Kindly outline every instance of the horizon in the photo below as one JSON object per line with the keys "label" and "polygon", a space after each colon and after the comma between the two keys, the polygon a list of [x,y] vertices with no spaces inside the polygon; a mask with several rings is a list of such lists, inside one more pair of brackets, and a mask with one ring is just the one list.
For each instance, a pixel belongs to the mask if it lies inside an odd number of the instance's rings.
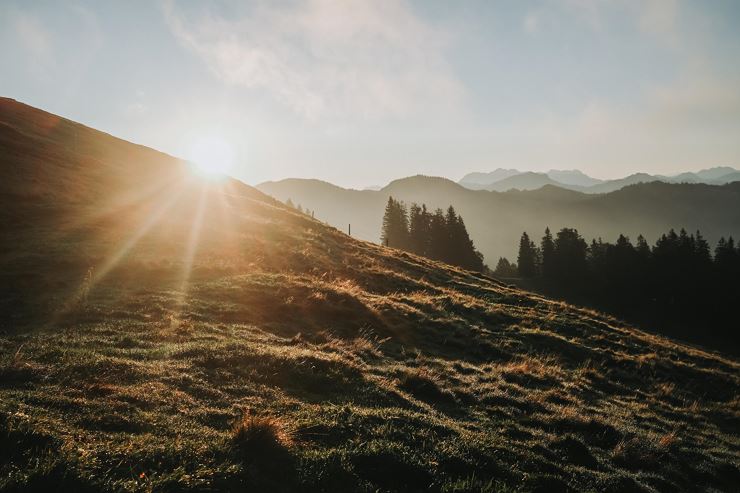
{"label": "horizon", "polygon": [[6,2],[0,7],[0,62],[16,69],[0,79],[0,94],[190,161],[217,154],[208,164],[251,184],[290,178],[316,178],[347,188],[364,188],[419,174],[445,177],[457,182],[467,173],[509,168],[537,172],[577,169],[597,179],[616,179],[638,172],[669,175],[740,163],[740,97],[740,69],[734,61],[740,52],[740,35],[732,26],[740,17],[740,5],[723,2],[703,2],[699,5],[676,1],[586,3],[560,0],[511,4],[499,2],[452,5],[441,2],[396,1],[347,3],[320,0],[287,4],[162,2],[155,4],[116,5],[79,2],[74,4]]}

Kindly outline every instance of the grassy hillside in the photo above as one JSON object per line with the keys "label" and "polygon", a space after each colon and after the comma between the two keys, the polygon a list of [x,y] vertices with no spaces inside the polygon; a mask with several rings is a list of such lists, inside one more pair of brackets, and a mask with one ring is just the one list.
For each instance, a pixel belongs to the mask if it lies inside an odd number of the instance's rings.
{"label": "grassy hillside", "polygon": [[432,208],[446,208],[451,203],[463,217],[471,237],[490,265],[494,266],[500,255],[516,260],[519,237],[525,231],[538,240],[548,225],[553,231],[565,227],[575,227],[588,239],[601,237],[614,242],[620,233],[635,238],[642,233],[651,244],[662,234],[671,229],[693,231],[699,229],[713,246],[721,236],[740,236],[740,182],[724,185],[647,183],[635,184],[606,194],[587,194],[551,186],[529,191],[492,192],[481,190],[471,190],[443,178],[417,176],[394,181],[380,191],[358,191],[342,189],[324,182],[295,179],[259,184],[259,189],[281,200],[289,198],[315,211],[316,217],[343,229],[351,222],[353,235],[371,241],[379,241],[383,210],[389,196],[405,201],[423,203]]}
{"label": "grassy hillside", "polygon": [[[5,99],[0,102],[0,184],[13,175],[17,187],[2,187],[2,334],[0,338],[0,491],[445,491],[732,491],[740,482],[739,362],[641,333],[607,317],[535,296],[485,277],[354,239],[296,212],[238,182],[207,183],[193,178],[179,161]],[[19,187],[25,182],[39,184],[28,194]]]}

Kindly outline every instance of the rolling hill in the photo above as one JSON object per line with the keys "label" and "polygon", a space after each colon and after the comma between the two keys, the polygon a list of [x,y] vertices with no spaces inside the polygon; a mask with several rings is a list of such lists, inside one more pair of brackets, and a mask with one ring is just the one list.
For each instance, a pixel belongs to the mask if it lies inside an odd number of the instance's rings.
{"label": "rolling hill", "polygon": [[547,174],[543,173],[525,172],[498,181],[486,187],[485,189],[491,191],[505,192],[511,190],[535,190],[547,185],[561,185],[560,183],[550,178]]}
{"label": "rolling hill", "polygon": [[[733,491],[739,482],[740,366],[736,360],[640,332],[606,316],[533,295],[487,277],[352,238],[237,181],[208,182],[195,177],[182,161],[5,98],[0,101],[1,300],[0,369],[0,491],[533,491]],[[430,180],[412,185],[447,190],[447,182]],[[360,192],[351,198],[375,197],[376,192]]]}
{"label": "rolling hill", "polygon": [[485,189],[485,187],[489,185],[510,177],[521,174],[521,171],[514,169],[507,169],[499,168],[493,171],[485,173],[481,172],[475,172],[467,174],[458,182],[467,188],[476,189]]}
{"label": "rolling hill", "polygon": [[546,173],[552,179],[564,185],[568,185],[580,187],[588,187],[602,183],[605,180],[596,179],[587,175],[579,170],[574,169],[572,170],[551,170]]}
{"label": "rolling hill", "polygon": [[589,195],[549,185],[533,191],[492,192],[480,190],[473,191],[443,178],[418,176],[394,181],[379,191],[357,191],[342,189],[321,181],[293,179],[258,184],[259,189],[281,200],[291,199],[315,211],[316,217],[345,230],[349,222],[354,236],[371,241],[379,241],[383,209],[389,196],[411,203],[423,203],[432,208],[446,208],[451,203],[464,218],[471,237],[490,265],[501,256],[516,259],[518,240],[522,232],[527,231],[533,238],[539,238],[546,228],[575,227],[588,239],[601,237],[612,242],[621,232],[634,239],[641,233],[652,243],[669,228],[699,230],[713,245],[722,235],[740,237],[740,182],[721,186],[698,184],[670,184],[655,182],[632,185],[607,194]]}

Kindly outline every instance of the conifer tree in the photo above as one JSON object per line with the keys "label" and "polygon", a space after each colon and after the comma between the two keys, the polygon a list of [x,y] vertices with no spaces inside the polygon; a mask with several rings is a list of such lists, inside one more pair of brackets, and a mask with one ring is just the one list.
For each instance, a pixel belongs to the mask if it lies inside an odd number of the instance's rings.
{"label": "conifer tree", "polygon": [[436,209],[430,218],[429,231],[429,257],[433,259],[445,261],[446,259],[447,247],[449,236],[444,214],[443,209]]}
{"label": "conifer tree", "polygon": [[438,208],[433,214],[429,214],[425,205],[412,204],[408,211],[403,203],[389,197],[385,210],[381,234],[381,240],[384,245],[407,250],[471,270],[483,271],[483,257],[475,248],[465,226],[463,219],[451,205],[446,212]]}
{"label": "conifer tree", "polygon": [[607,263],[608,251],[611,244],[602,242],[602,238],[598,238],[598,241],[594,238],[588,250],[588,260],[592,271],[597,273],[604,270]]}
{"label": "conifer tree", "polygon": [[518,258],[517,259],[518,272],[521,277],[528,278],[534,277],[537,273],[537,254],[535,245],[530,239],[527,233],[524,231],[520,239]]}
{"label": "conifer tree", "polygon": [[458,250],[456,255],[457,259],[450,262],[470,270],[480,271],[483,270],[483,256],[475,248],[473,242],[470,238],[464,223],[462,216],[458,215],[455,225],[454,232],[453,243]]}
{"label": "conifer tree", "polygon": [[408,225],[408,219],[406,209],[403,203],[394,199],[389,197],[384,214],[382,227],[381,240],[384,245],[394,248],[407,249],[409,232]]}
{"label": "conifer tree", "polygon": [[720,238],[715,249],[714,258],[714,262],[719,271],[729,272],[732,271],[735,265],[740,258],[740,251],[735,251],[734,240],[731,236],[726,241],[724,237]]}
{"label": "conifer tree", "polygon": [[695,253],[697,261],[700,265],[701,268],[706,269],[710,264],[712,259],[708,242],[704,238],[701,234],[699,230],[696,231],[694,247],[695,245]]}
{"label": "conifer tree", "polygon": [[429,242],[429,216],[425,205],[420,206],[414,202],[409,209],[409,249],[414,253],[425,256],[428,254]]}
{"label": "conifer tree", "polygon": [[504,257],[500,257],[497,264],[494,274],[500,277],[515,277],[517,274],[517,265],[509,262],[509,260]]}
{"label": "conifer tree", "polygon": [[577,230],[572,228],[563,228],[558,232],[554,241],[553,260],[553,276],[569,290],[578,290],[585,284],[588,271],[586,257],[588,246],[583,238],[579,235]]}
{"label": "conifer tree", "polygon": [[552,279],[554,274],[553,266],[554,260],[554,242],[549,227],[547,227],[544,235],[541,241],[541,266],[542,276],[546,279]]}
{"label": "conifer tree", "polygon": [[442,249],[443,253],[443,259],[448,263],[455,265],[462,265],[464,260],[465,250],[463,235],[459,226],[458,217],[453,206],[449,205],[445,215],[445,222],[447,233],[447,237],[444,245]]}
{"label": "conifer tree", "polygon": [[636,252],[640,258],[645,260],[649,259],[650,255],[650,248],[646,240],[641,233],[637,238],[637,243],[635,248]]}

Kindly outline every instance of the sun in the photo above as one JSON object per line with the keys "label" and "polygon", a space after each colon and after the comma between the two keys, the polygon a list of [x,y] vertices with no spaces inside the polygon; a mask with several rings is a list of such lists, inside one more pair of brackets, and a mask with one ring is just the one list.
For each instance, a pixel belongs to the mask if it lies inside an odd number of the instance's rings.
{"label": "sun", "polygon": [[191,145],[188,154],[188,159],[194,166],[194,170],[199,174],[210,179],[215,179],[227,176],[234,166],[235,156],[234,150],[230,143],[224,138],[217,136],[203,136],[195,139]]}

